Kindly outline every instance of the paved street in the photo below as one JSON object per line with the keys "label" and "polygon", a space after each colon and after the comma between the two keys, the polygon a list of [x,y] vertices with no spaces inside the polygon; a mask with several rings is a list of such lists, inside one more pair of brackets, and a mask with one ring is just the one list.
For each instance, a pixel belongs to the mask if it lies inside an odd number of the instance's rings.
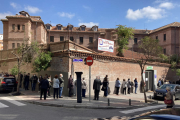
{"label": "paved street", "polygon": [[[158,105],[154,105],[150,107],[149,106],[139,107],[135,107],[128,109],[123,109],[125,110],[119,109],[93,109],[73,108],[66,108],[58,107],[44,106],[32,104],[25,102],[21,100],[16,100],[16,97],[10,96],[7,94],[0,94],[0,116],[1,120],[33,120],[31,119],[38,120],[44,120],[48,119],[59,120],[59,119],[64,120],[89,120],[95,118],[109,118],[115,116],[121,116],[119,117],[126,116],[132,116],[143,113],[147,111],[159,109],[161,109],[165,107],[166,106],[162,104]],[[180,106],[176,106],[176,107],[180,107]]]}

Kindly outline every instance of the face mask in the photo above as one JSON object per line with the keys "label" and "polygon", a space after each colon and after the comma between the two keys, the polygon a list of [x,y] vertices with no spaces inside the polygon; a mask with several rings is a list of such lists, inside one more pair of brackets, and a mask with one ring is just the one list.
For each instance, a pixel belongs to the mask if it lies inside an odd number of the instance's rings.
{"label": "face mask", "polygon": [[35,75],[34,74],[34,76],[35,76]]}
{"label": "face mask", "polygon": [[62,76],[63,78],[63,75]]}

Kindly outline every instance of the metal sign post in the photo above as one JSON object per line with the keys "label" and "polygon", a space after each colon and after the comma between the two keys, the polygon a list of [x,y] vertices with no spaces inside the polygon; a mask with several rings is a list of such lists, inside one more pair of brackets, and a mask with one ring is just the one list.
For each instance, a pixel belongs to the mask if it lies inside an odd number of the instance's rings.
{"label": "metal sign post", "polygon": [[89,103],[91,100],[91,66],[93,63],[93,58],[89,56],[88,56],[86,60],[86,62],[89,67]]}

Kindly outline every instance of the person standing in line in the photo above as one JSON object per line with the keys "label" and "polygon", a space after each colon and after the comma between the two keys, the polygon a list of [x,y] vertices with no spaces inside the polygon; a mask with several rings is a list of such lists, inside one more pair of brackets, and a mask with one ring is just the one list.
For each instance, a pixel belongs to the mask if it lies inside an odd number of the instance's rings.
{"label": "person standing in line", "polygon": [[20,71],[19,75],[20,79],[20,87],[21,89],[22,85],[23,76]]}
{"label": "person standing in line", "polygon": [[82,80],[82,97],[85,97],[87,86],[85,79],[84,77]]}
{"label": "person standing in line", "polygon": [[93,88],[95,93],[94,96],[94,100],[99,100],[99,97],[100,87],[102,84],[100,80],[100,77],[98,75],[94,81],[93,86]]}
{"label": "person standing in line", "polygon": [[38,77],[36,75],[35,73],[31,79],[32,81],[32,91],[35,91],[37,80],[38,82]]}
{"label": "person standing in line", "polygon": [[173,102],[169,104],[166,105],[168,106],[165,108],[172,108],[174,105],[173,94],[171,92],[171,88],[170,87],[166,87],[167,92],[165,98],[165,100],[171,100]]}
{"label": "person standing in line", "polygon": [[104,93],[104,97],[107,97],[108,93],[108,87],[109,83],[108,79],[108,75],[107,74],[103,81],[103,87]]}
{"label": "person standing in line", "polygon": [[157,86],[160,87],[161,85],[161,79],[159,79]]}
{"label": "person standing in line", "polygon": [[68,83],[69,93],[69,97],[72,97],[73,95],[73,79],[71,74],[69,80],[68,78]]}
{"label": "person standing in line", "polygon": [[128,89],[128,94],[130,94],[131,85],[131,81],[129,77],[127,85]]}
{"label": "person standing in line", "polygon": [[126,90],[127,84],[124,78],[123,81],[122,85],[123,89],[123,95],[125,93],[126,96]]}
{"label": "person standing in line", "polygon": [[135,94],[137,94],[137,90],[138,86],[137,78],[136,77],[134,81],[135,89]]}
{"label": "person standing in line", "polygon": [[50,96],[50,91],[52,84],[51,86],[52,81],[51,80],[51,76],[49,74],[47,81],[48,79],[49,84],[49,88],[47,92],[48,92],[48,96]]}
{"label": "person standing in line", "polygon": [[59,89],[59,98],[63,98],[62,95],[64,84],[63,74],[60,74],[59,81],[60,82]]}
{"label": "person standing in line", "polygon": [[29,85],[29,81],[30,73],[28,73],[25,77],[25,90],[30,90],[28,89]]}
{"label": "person standing in line", "polygon": [[119,79],[118,77],[115,84],[116,92],[115,92],[117,96],[119,93],[120,86],[121,84]]}
{"label": "person standing in line", "polygon": [[42,79],[42,75],[40,75],[38,79],[38,81],[39,91],[37,92],[40,92],[41,88],[40,83],[43,78]]}
{"label": "person standing in line", "polygon": [[55,100],[55,94],[58,100],[58,98],[59,85],[60,81],[59,83],[58,75],[55,75],[54,79],[53,80],[53,85],[54,91],[53,96]]}
{"label": "person standing in line", "polygon": [[40,81],[41,91],[40,96],[40,100],[42,100],[42,94],[44,94],[44,100],[46,100],[47,90],[49,87],[49,82],[48,82],[46,77],[45,77]]}

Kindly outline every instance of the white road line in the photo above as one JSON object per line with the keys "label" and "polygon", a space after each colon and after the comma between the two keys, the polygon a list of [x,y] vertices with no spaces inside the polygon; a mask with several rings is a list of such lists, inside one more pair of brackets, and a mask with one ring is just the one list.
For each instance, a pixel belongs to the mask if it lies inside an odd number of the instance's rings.
{"label": "white road line", "polygon": [[148,110],[158,108],[166,107],[166,105],[159,105],[155,106],[151,106],[140,108],[130,110],[122,111],[118,111],[125,114],[134,113],[136,112]]}
{"label": "white road line", "polygon": [[0,102],[0,108],[1,108],[10,107]]}
{"label": "white road line", "polygon": [[22,106],[27,105],[22,103],[21,103],[13,99],[6,97],[2,97],[0,98],[9,102],[18,106]]}

